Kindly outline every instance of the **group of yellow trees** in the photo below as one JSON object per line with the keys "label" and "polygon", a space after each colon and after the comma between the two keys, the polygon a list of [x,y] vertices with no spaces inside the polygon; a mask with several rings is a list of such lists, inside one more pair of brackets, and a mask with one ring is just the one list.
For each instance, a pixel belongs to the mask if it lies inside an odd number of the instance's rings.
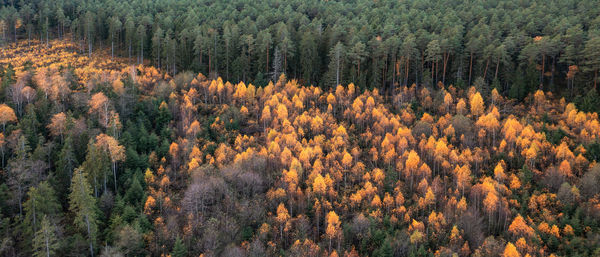
{"label": "group of yellow trees", "polygon": [[[504,256],[545,256],[565,249],[550,244],[551,239],[566,244],[575,236],[573,229],[562,217],[567,206],[580,203],[589,214],[600,209],[597,197],[583,198],[578,191],[580,177],[589,170],[598,168],[593,160],[587,160],[585,146],[600,139],[600,129],[597,114],[578,111],[574,105],[540,91],[522,103],[502,97],[496,89],[485,95],[473,87],[464,90],[442,85],[434,89],[416,86],[400,88],[391,97],[382,95],[376,90],[362,92],[352,84],[327,91],[317,87],[302,86],[282,76],[279,81],[262,87],[211,80],[199,74],[180,86],[172,85],[179,94],[171,92],[167,106],[181,117],[175,127],[181,131],[172,155],[173,168],[189,175],[204,172],[203,166],[208,165],[222,168],[258,156],[264,157],[273,162],[268,168],[276,171],[278,178],[267,191],[268,218],[258,231],[269,240],[268,247],[288,249],[318,249],[320,253],[351,256],[369,251],[358,250],[356,233],[341,230],[345,226],[351,229],[361,219],[387,228],[406,229],[414,246],[424,245],[427,252],[443,255],[450,254],[486,256],[498,244],[504,245]],[[238,109],[238,119],[255,133],[248,134],[226,128],[234,120],[221,120],[219,116],[207,127],[197,127],[203,116],[197,110],[209,107],[218,113],[226,109]],[[210,149],[215,143],[193,136],[206,129],[229,135],[230,139],[217,145],[213,153]],[[566,134],[556,142],[550,142],[548,134],[560,130]],[[299,236],[298,228],[308,221],[307,235]],[[558,190],[565,183],[568,192]],[[589,227],[579,231],[585,233],[591,231]],[[558,183],[558,188],[546,186]],[[188,217],[199,215],[191,212]]]}
{"label": "group of yellow trees", "polygon": [[[68,85],[64,73],[52,65],[35,64],[33,70],[25,71],[19,56],[7,60],[14,64],[21,78],[32,76],[39,97],[45,97],[62,104],[54,110],[47,126],[52,136],[63,138],[68,130],[67,114],[76,92],[87,91],[87,118],[99,126],[93,147],[106,152],[110,159],[116,192],[119,163],[126,160],[124,145],[118,141],[123,127],[117,105],[126,95],[122,80],[129,77],[139,91],[138,102],[150,99],[159,103],[158,112],[168,114],[173,118],[167,121],[169,145],[165,157],[150,152],[145,173],[143,211],[153,228],[142,237],[150,253],[168,254],[176,241],[192,253],[210,256],[228,253],[278,255],[284,251],[292,255],[355,256],[361,255],[380,256],[434,254],[438,256],[543,256],[568,254],[575,247],[584,245],[581,238],[598,233],[597,223],[581,221],[582,217],[600,218],[600,199],[598,193],[584,178],[600,179],[600,167],[589,153],[589,146],[600,139],[598,114],[579,111],[573,104],[540,90],[520,103],[504,97],[495,89],[488,91],[471,87],[463,89],[439,84],[434,88],[420,86],[398,87],[389,95],[383,95],[377,90],[363,90],[351,84],[327,90],[313,86],[302,86],[282,75],[277,82],[257,86],[241,82],[236,84],[185,72],[172,77],[152,67],[129,67],[119,64],[103,66],[101,74],[76,69],[76,90]],[[0,107],[0,122],[4,126],[17,121],[16,110],[3,103]],[[251,222],[225,219],[234,211],[256,210]],[[15,103],[29,99],[27,86],[12,87],[21,91],[12,94]],[[236,233],[215,238],[206,229],[217,227]],[[107,174],[89,174],[101,180],[103,175],[105,187]],[[94,86],[107,88],[93,94]],[[230,240],[223,246],[218,240]]]}

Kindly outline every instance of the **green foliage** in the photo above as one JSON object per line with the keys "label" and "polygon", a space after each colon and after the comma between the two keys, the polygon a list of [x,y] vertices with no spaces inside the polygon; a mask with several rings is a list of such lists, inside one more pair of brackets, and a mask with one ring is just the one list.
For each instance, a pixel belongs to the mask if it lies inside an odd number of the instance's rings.
{"label": "green foliage", "polygon": [[[531,252],[569,256],[598,256],[597,164],[600,160],[600,143],[581,138],[598,137],[595,114],[580,115],[575,122],[565,121],[557,96],[567,96],[584,112],[600,111],[596,88],[600,45],[597,4],[592,1],[523,0],[459,2],[455,1],[305,1],[299,0],[247,1],[167,0],[145,1],[4,1],[0,6],[2,56],[0,101],[15,109],[17,122],[10,121],[1,137],[0,198],[0,255],[69,256],[143,256],[168,255],[176,257],[201,254],[220,256],[320,256],[333,246],[341,256],[355,247],[360,256],[490,255],[500,253],[505,244],[519,238],[504,230],[520,213],[535,232],[527,241]],[[512,99],[497,99],[499,126],[494,129],[494,146],[485,120],[475,126],[478,115],[456,113],[456,106],[439,106],[448,91],[453,104],[462,99],[470,110],[469,89],[473,85],[487,101],[493,88]],[[118,114],[122,129],[106,128],[97,121],[102,114],[89,111],[91,93],[102,92],[109,97],[108,113]],[[101,133],[111,134],[125,149],[125,160],[114,167],[107,152],[95,146],[94,138]],[[561,166],[563,159],[554,148],[564,140],[576,157],[581,151],[591,165],[566,155],[572,175],[552,174],[550,168]],[[210,88],[211,81],[219,77],[228,82],[255,82],[255,99],[232,100],[236,87],[228,83]],[[21,57],[21,51],[46,52],[51,58],[88,60],[81,52],[93,58],[89,67]],[[51,136],[50,118],[63,111],[66,115],[64,134]],[[503,127],[510,114],[523,126],[532,125],[534,135]],[[544,105],[532,106],[532,93],[540,88],[552,91]],[[559,227],[561,238],[536,230],[542,219]],[[406,170],[406,152],[415,149],[420,157],[416,170]],[[59,102],[53,94],[62,78],[71,92]],[[343,232],[328,229],[328,212],[335,211]],[[325,179],[326,193],[315,193],[312,189],[317,172]],[[47,86],[37,76],[45,65],[52,65]],[[276,108],[281,103],[288,108],[287,122],[277,117]],[[283,72],[290,84],[266,86]],[[334,112],[328,113],[326,95],[335,94]],[[271,121],[261,121],[261,109],[271,106]],[[201,123],[198,134],[188,135],[190,122]],[[560,190],[548,189],[543,180],[557,180]],[[340,158],[345,150],[354,158],[348,166]],[[455,167],[463,165],[471,171],[461,178]],[[275,210],[281,204],[289,215],[278,218]],[[433,103],[423,102],[423,88],[433,96]],[[374,168],[385,169],[384,178],[374,178]],[[464,178],[469,186],[459,192],[456,184]],[[502,161],[504,171],[495,175],[492,168]],[[178,144],[177,154],[169,154],[171,142]],[[351,82],[358,86],[351,94],[345,85]],[[566,225],[573,226],[574,235],[565,234]],[[455,223],[459,234],[448,238]],[[468,206],[456,206],[463,195]],[[239,111],[242,103],[248,110],[247,116]],[[299,160],[302,170],[289,167]],[[69,51],[56,51],[62,43]],[[408,231],[416,237],[412,244]]]}
{"label": "green foliage", "polygon": [[47,216],[43,216],[40,223],[40,229],[36,232],[32,242],[33,252],[33,256],[37,257],[54,256],[56,251],[59,246],[59,241],[56,235],[56,227],[51,222]]}
{"label": "green foliage", "polygon": [[71,136],[67,136],[60,151],[56,165],[55,177],[54,178],[57,182],[56,190],[61,197],[61,199],[65,199],[68,194],[68,191],[74,169],[78,166],[78,162],[74,153],[73,145],[73,141]]}
{"label": "green foliage", "polygon": [[187,255],[187,249],[182,240],[181,240],[178,236],[171,252],[171,256],[174,257],[186,257]]}
{"label": "green foliage", "polygon": [[32,187],[27,194],[29,199],[23,204],[25,212],[24,225],[28,228],[24,229],[31,235],[41,229],[42,223],[41,225],[42,218],[51,219],[61,216],[62,209],[56,197],[55,192],[48,181],[45,181],[40,183],[37,187]]}
{"label": "green foliage", "polygon": [[595,160],[596,162],[600,162],[600,142],[594,142],[586,146],[586,150],[585,157],[589,160]]}
{"label": "green foliage", "polygon": [[[463,88],[472,85],[477,77],[485,78],[485,85],[508,85],[507,89],[510,96],[520,100],[542,83],[546,86],[562,90],[569,65],[578,64],[581,75],[596,79],[599,65],[597,51],[600,41],[594,19],[598,14],[592,0],[574,4],[569,2],[532,0],[524,2],[513,0],[502,3],[462,3],[425,1],[415,2],[377,1],[361,1],[349,3],[310,1],[278,1],[268,4],[260,2],[243,1],[235,3],[187,0],[174,5],[167,1],[158,1],[151,4],[136,1],[124,6],[112,1],[101,1],[93,5],[60,2],[50,7],[40,4],[5,4],[7,27],[18,18],[23,24],[23,29],[14,30],[12,38],[62,38],[65,29],[72,29],[72,39],[81,41],[81,50],[91,54],[98,46],[109,46],[110,55],[122,56],[140,63],[150,58],[152,64],[174,75],[179,70],[193,69],[213,78],[219,76],[230,81],[253,81],[261,86],[268,82],[267,77],[276,78],[282,70],[307,84],[334,85],[338,80],[355,82],[359,87],[385,87],[394,83],[431,85],[441,81]],[[14,72],[9,65],[4,68],[3,86],[14,83]],[[344,46],[344,55],[330,54],[339,46]],[[119,104],[124,118],[129,118],[128,108]],[[495,18],[470,20],[458,17],[480,17],[476,15]],[[519,66],[516,79],[508,72]],[[542,5],[547,16],[540,18],[538,14]],[[197,10],[198,3],[213,11]],[[595,83],[591,80],[581,87],[590,88]],[[540,75],[542,67],[553,75]],[[46,8],[50,8],[55,15],[46,15]],[[532,41],[535,36],[541,36],[541,40]],[[561,17],[570,17],[566,23]],[[444,19],[431,19],[443,15]],[[340,19],[333,19],[335,13]]]}
{"label": "green foliage", "polygon": [[550,142],[555,145],[559,145],[561,141],[564,137],[568,136],[568,134],[564,131],[561,129],[559,128],[555,130],[546,130],[546,139]]}
{"label": "green foliage", "polygon": [[74,223],[78,230],[87,234],[87,241],[90,246],[90,250],[93,254],[93,246],[98,232],[97,221],[96,199],[92,195],[92,190],[84,172],[83,172],[81,168],[75,170],[71,185],[71,192],[69,196],[69,209],[74,215]]}
{"label": "green foliage", "polygon": [[124,199],[129,205],[136,206],[140,206],[144,197],[144,191],[138,178],[138,176],[134,176],[133,181],[130,186],[126,191],[125,196],[124,194]]}
{"label": "green foliage", "polygon": [[600,99],[596,90],[597,89],[592,89],[584,94],[578,95],[575,99],[575,103],[578,109],[579,109],[586,112],[600,112]]}
{"label": "green foliage", "polygon": [[394,253],[389,240],[386,237],[386,239],[381,245],[378,249],[373,252],[373,256],[380,257],[390,257],[394,256]]}

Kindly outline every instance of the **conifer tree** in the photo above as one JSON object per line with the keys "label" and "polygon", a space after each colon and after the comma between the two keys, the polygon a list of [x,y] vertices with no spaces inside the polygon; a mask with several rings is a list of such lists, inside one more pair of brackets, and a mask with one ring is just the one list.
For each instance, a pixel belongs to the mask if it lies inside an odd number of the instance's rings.
{"label": "conifer tree", "polygon": [[56,236],[56,226],[52,224],[47,216],[43,216],[41,221],[40,228],[36,233],[32,243],[32,246],[34,251],[33,256],[38,257],[48,257],[55,256],[55,252],[59,247],[59,242]]}
{"label": "conifer tree", "polygon": [[69,210],[74,214],[74,224],[80,231],[84,231],[87,235],[87,240],[89,245],[90,255],[94,257],[94,245],[97,234],[97,225],[96,200],[92,195],[92,190],[90,185],[86,178],[86,175],[81,168],[75,170],[71,185],[71,193],[69,196]]}

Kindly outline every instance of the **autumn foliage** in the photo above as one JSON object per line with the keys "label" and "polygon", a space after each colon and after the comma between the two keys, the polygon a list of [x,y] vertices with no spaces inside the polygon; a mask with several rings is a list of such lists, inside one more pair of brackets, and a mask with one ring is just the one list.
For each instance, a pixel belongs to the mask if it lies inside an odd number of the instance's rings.
{"label": "autumn foliage", "polygon": [[[30,49],[10,49],[8,53],[27,52],[21,57],[11,56],[0,63],[14,63],[24,87],[31,87],[38,94],[6,98],[0,108],[1,135],[2,175],[18,199],[33,199],[24,193],[48,180],[57,185],[56,192],[80,207],[60,209],[70,204],[58,205],[59,213],[50,217],[58,227],[71,228],[75,216],[78,228],[61,230],[61,238],[79,242],[56,252],[96,252],[120,251],[132,255],[182,253],[209,256],[388,256],[401,255],[428,256],[541,256],[597,253],[600,205],[598,150],[600,127],[597,113],[587,113],[551,94],[539,91],[520,102],[503,97],[496,89],[489,93],[480,92],[474,87],[460,88],[440,83],[434,87],[399,86],[388,92],[358,88],[351,84],[328,89],[304,85],[283,76],[265,85],[228,82],[188,72],[170,75],[153,67],[98,63],[75,54],[65,55],[74,60],[76,79],[61,68],[55,52],[67,51],[69,43],[59,43],[41,52],[47,59],[26,70],[20,58],[31,58]],[[11,214],[19,215],[20,200],[6,205]],[[38,217],[29,201],[21,214]],[[38,224],[23,222],[23,227],[38,232]],[[94,229],[86,229],[84,219],[94,219]],[[33,238],[37,234],[30,231],[22,237]],[[20,196],[18,189],[27,189]]]}

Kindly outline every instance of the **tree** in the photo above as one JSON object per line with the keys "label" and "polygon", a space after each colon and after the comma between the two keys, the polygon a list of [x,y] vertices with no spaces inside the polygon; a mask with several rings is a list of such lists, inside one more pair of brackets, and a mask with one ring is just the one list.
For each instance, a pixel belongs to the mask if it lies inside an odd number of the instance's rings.
{"label": "tree", "polygon": [[505,257],[519,257],[521,256],[514,245],[510,242],[508,242],[503,252],[502,256]]}
{"label": "tree", "polygon": [[14,195],[13,200],[17,201],[19,208],[19,216],[22,215],[22,205],[23,197],[31,186],[36,186],[39,181],[43,179],[43,172],[46,168],[46,164],[39,160],[33,160],[29,154],[30,148],[24,136],[21,134],[16,143],[17,145],[15,151],[16,156],[8,161],[7,174],[7,183]]}
{"label": "tree", "polygon": [[594,83],[594,89],[597,89],[598,75],[598,71],[600,68],[600,52],[596,50],[600,48],[600,35],[590,37],[585,44],[585,49],[584,47],[583,54],[585,59],[584,66],[586,71],[593,71]]}
{"label": "tree", "polygon": [[109,156],[111,160],[114,179],[115,194],[118,194],[117,187],[117,162],[125,160],[125,150],[124,146],[120,145],[118,141],[113,137],[109,136],[105,134],[101,134],[96,137],[96,146],[106,152]]}
{"label": "tree", "polygon": [[478,116],[482,114],[485,108],[484,105],[483,99],[480,93],[478,92],[477,92],[471,97],[470,101],[471,113],[476,116]]}
{"label": "tree", "polygon": [[270,69],[269,63],[270,51],[272,42],[272,38],[271,33],[267,30],[262,30],[257,34],[256,43],[259,59],[258,61],[259,65],[259,71],[264,67],[265,67],[264,72],[265,74],[269,72],[269,67]]}
{"label": "tree", "polygon": [[161,67],[161,55],[163,42],[163,38],[164,32],[159,26],[155,31],[152,37],[152,54],[155,58],[154,63],[160,70]]}
{"label": "tree", "polygon": [[414,179],[414,175],[418,172],[418,166],[420,162],[420,158],[418,154],[413,150],[411,150],[408,155],[407,159],[405,162],[405,167],[406,173],[405,171],[405,176],[408,180],[409,177],[411,182],[410,184],[410,188],[412,188],[413,183]]}
{"label": "tree", "polygon": [[415,36],[411,33],[405,38],[401,46],[401,53],[405,59],[405,70],[404,85],[408,85],[408,80],[410,68],[410,61],[412,57],[416,57],[417,53],[416,44],[416,40]]}
{"label": "tree", "polygon": [[33,256],[38,257],[47,257],[54,256],[56,251],[59,247],[59,241],[56,235],[56,229],[55,225],[51,224],[47,216],[43,216],[41,222],[40,229],[36,232],[33,240],[32,245],[34,251]]}
{"label": "tree", "polygon": [[496,67],[495,71],[494,80],[497,80],[499,68],[501,64],[504,65],[508,65],[510,60],[509,57],[505,44],[500,44],[494,51],[493,55],[496,60]]}
{"label": "tree", "polygon": [[17,120],[17,118],[13,109],[5,104],[0,104],[0,123],[2,123],[3,127],[3,132],[5,132],[5,129],[6,123],[11,122],[16,122]]}
{"label": "tree", "polygon": [[344,63],[345,56],[344,55],[344,46],[341,42],[337,42],[337,44],[330,50],[329,55],[328,75],[325,75],[328,79],[327,83],[325,83],[331,87],[334,87],[340,85],[342,70]]}
{"label": "tree", "polygon": [[[441,50],[439,41],[434,39],[428,43],[426,50],[426,60],[430,62],[431,64],[431,77],[432,83],[436,83],[437,79],[437,66],[439,59],[440,61],[440,56]],[[434,74],[435,76],[435,81],[434,78]]]}
{"label": "tree", "polygon": [[360,87],[364,87],[361,71],[361,63],[363,63],[368,55],[366,49],[366,45],[360,41],[355,43],[349,51],[348,54],[348,59],[349,57],[351,63],[355,66],[356,72],[355,74],[352,74],[351,81],[358,84]]}
{"label": "tree", "polygon": [[287,209],[283,204],[284,203],[280,203],[277,209],[277,216],[275,217],[276,221],[280,224],[280,239],[283,240],[283,230],[286,223],[290,218],[290,216]]}
{"label": "tree", "polygon": [[98,120],[102,126],[106,128],[108,127],[109,119],[109,110],[110,102],[108,98],[101,92],[100,92],[93,95],[89,103],[90,107],[89,112],[92,113],[97,113],[98,117]]}
{"label": "tree", "polygon": [[62,142],[62,140],[67,128],[67,118],[64,112],[62,112],[55,114],[51,119],[51,123],[47,126],[53,136],[60,136]]}
{"label": "tree", "polygon": [[527,225],[525,221],[521,215],[518,215],[512,222],[509,227],[508,231],[512,234],[517,237],[523,236],[528,237],[533,237],[535,233],[533,229]]}
{"label": "tree", "polygon": [[316,39],[316,35],[311,31],[307,31],[303,33],[300,43],[300,58],[302,73],[302,77],[305,83],[309,84],[314,81],[315,74],[314,74],[317,69],[319,63],[318,60],[318,51]]}
{"label": "tree", "polygon": [[31,234],[36,233],[40,230],[40,222],[41,218],[44,217],[50,219],[57,218],[61,212],[61,206],[56,197],[54,190],[48,181],[45,181],[40,183],[37,187],[32,187],[27,194],[29,198],[24,204],[25,214],[24,223],[30,230]]}
{"label": "tree", "polygon": [[457,166],[455,169],[457,187],[461,189],[461,196],[465,194],[464,193],[465,188],[471,185],[471,172],[468,166],[467,165],[463,165],[462,167]]}
{"label": "tree", "polygon": [[319,195],[324,195],[326,191],[326,186],[324,178],[320,175],[322,174],[317,174],[317,175],[314,179],[312,186],[313,188],[313,192]]}
{"label": "tree", "polygon": [[139,24],[135,32],[137,37],[138,37],[139,45],[138,64],[143,64],[144,62],[144,43],[146,36],[146,26],[143,24]]}
{"label": "tree", "polygon": [[135,38],[135,26],[134,17],[132,16],[127,16],[124,27],[125,27],[125,33],[126,41],[128,45],[128,60],[130,61],[131,59],[133,43]]}
{"label": "tree", "polygon": [[171,254],[172,257],[183,257],[187,256],[187,251],[186,247],[181,239],[182,238],[177,237],[172,251]]}
{"label": "tree", "polygon": [[236,49],[235,45],[238,39],[239,35],[239,30],[236,24],[231,22],[232,21],[226,21],[224,25],[223,26],[223,40],[225,44],[225,62],[226,66],[225,73],[225,77],[228,81],[230,78],[229,74],[230,56],[230,50]]}
{"label": "tree", "polygon": [[142,238],[142,234],[138,231],[140,227],[135,223],[134,226],[127,224],[122,227],[118,233],[118,240],[115,245],[120,249],[125,256],[138,256],[144,253],[144,243]]}
{"label": "tree", "polygon": [[88,57],[91,57],[93,45],[93,41],[94,37],[96,17],[95,17],[93,12],[89,11],[87,11],[84,17],[83,16],[85,38],[88,43]]}
{"label": "tree", "polygon": [[97,229],[96,199],[92,195],[91,187],[87,179],[85,174],[81,168],[75,170],[71,185],[71,192],[69,196],[69,209],[74,215],[74,225],[80,230],[86,231],[87,233],[90,255],[94,257],[94,242],[96,241]]}
{"label": "tree", "polygon": [[71,135],[68,135],[64,141],[63,145],[58,155],[58,159],[55,165],[55,174],[58,184],[58,194],[60,197],[60,199],[64,199],[68,194],[69,186],[71,182],[74,169],[78,166],[78,162],[74,152],[73,145],[73,140]]}
{"label": "tree", "polygon": [[334,211],[330,211],[326,216],[327,226],[326,230],[326,234],[329,239],[329,251],[331,251],[331,245],[333,238],[338,238],[338,243],[340,240],[341,228],[341,224],[339,218],[339,217]]}
{"label": "tree", "polygon": [[115,40],[118,40],[118,36],[119,32],[121,29],[122,24],[118,16],[114,16],[110,18],[108,22],[109,26],[109,33],[111,41],[111,58],[114,58],[114,44]]}

